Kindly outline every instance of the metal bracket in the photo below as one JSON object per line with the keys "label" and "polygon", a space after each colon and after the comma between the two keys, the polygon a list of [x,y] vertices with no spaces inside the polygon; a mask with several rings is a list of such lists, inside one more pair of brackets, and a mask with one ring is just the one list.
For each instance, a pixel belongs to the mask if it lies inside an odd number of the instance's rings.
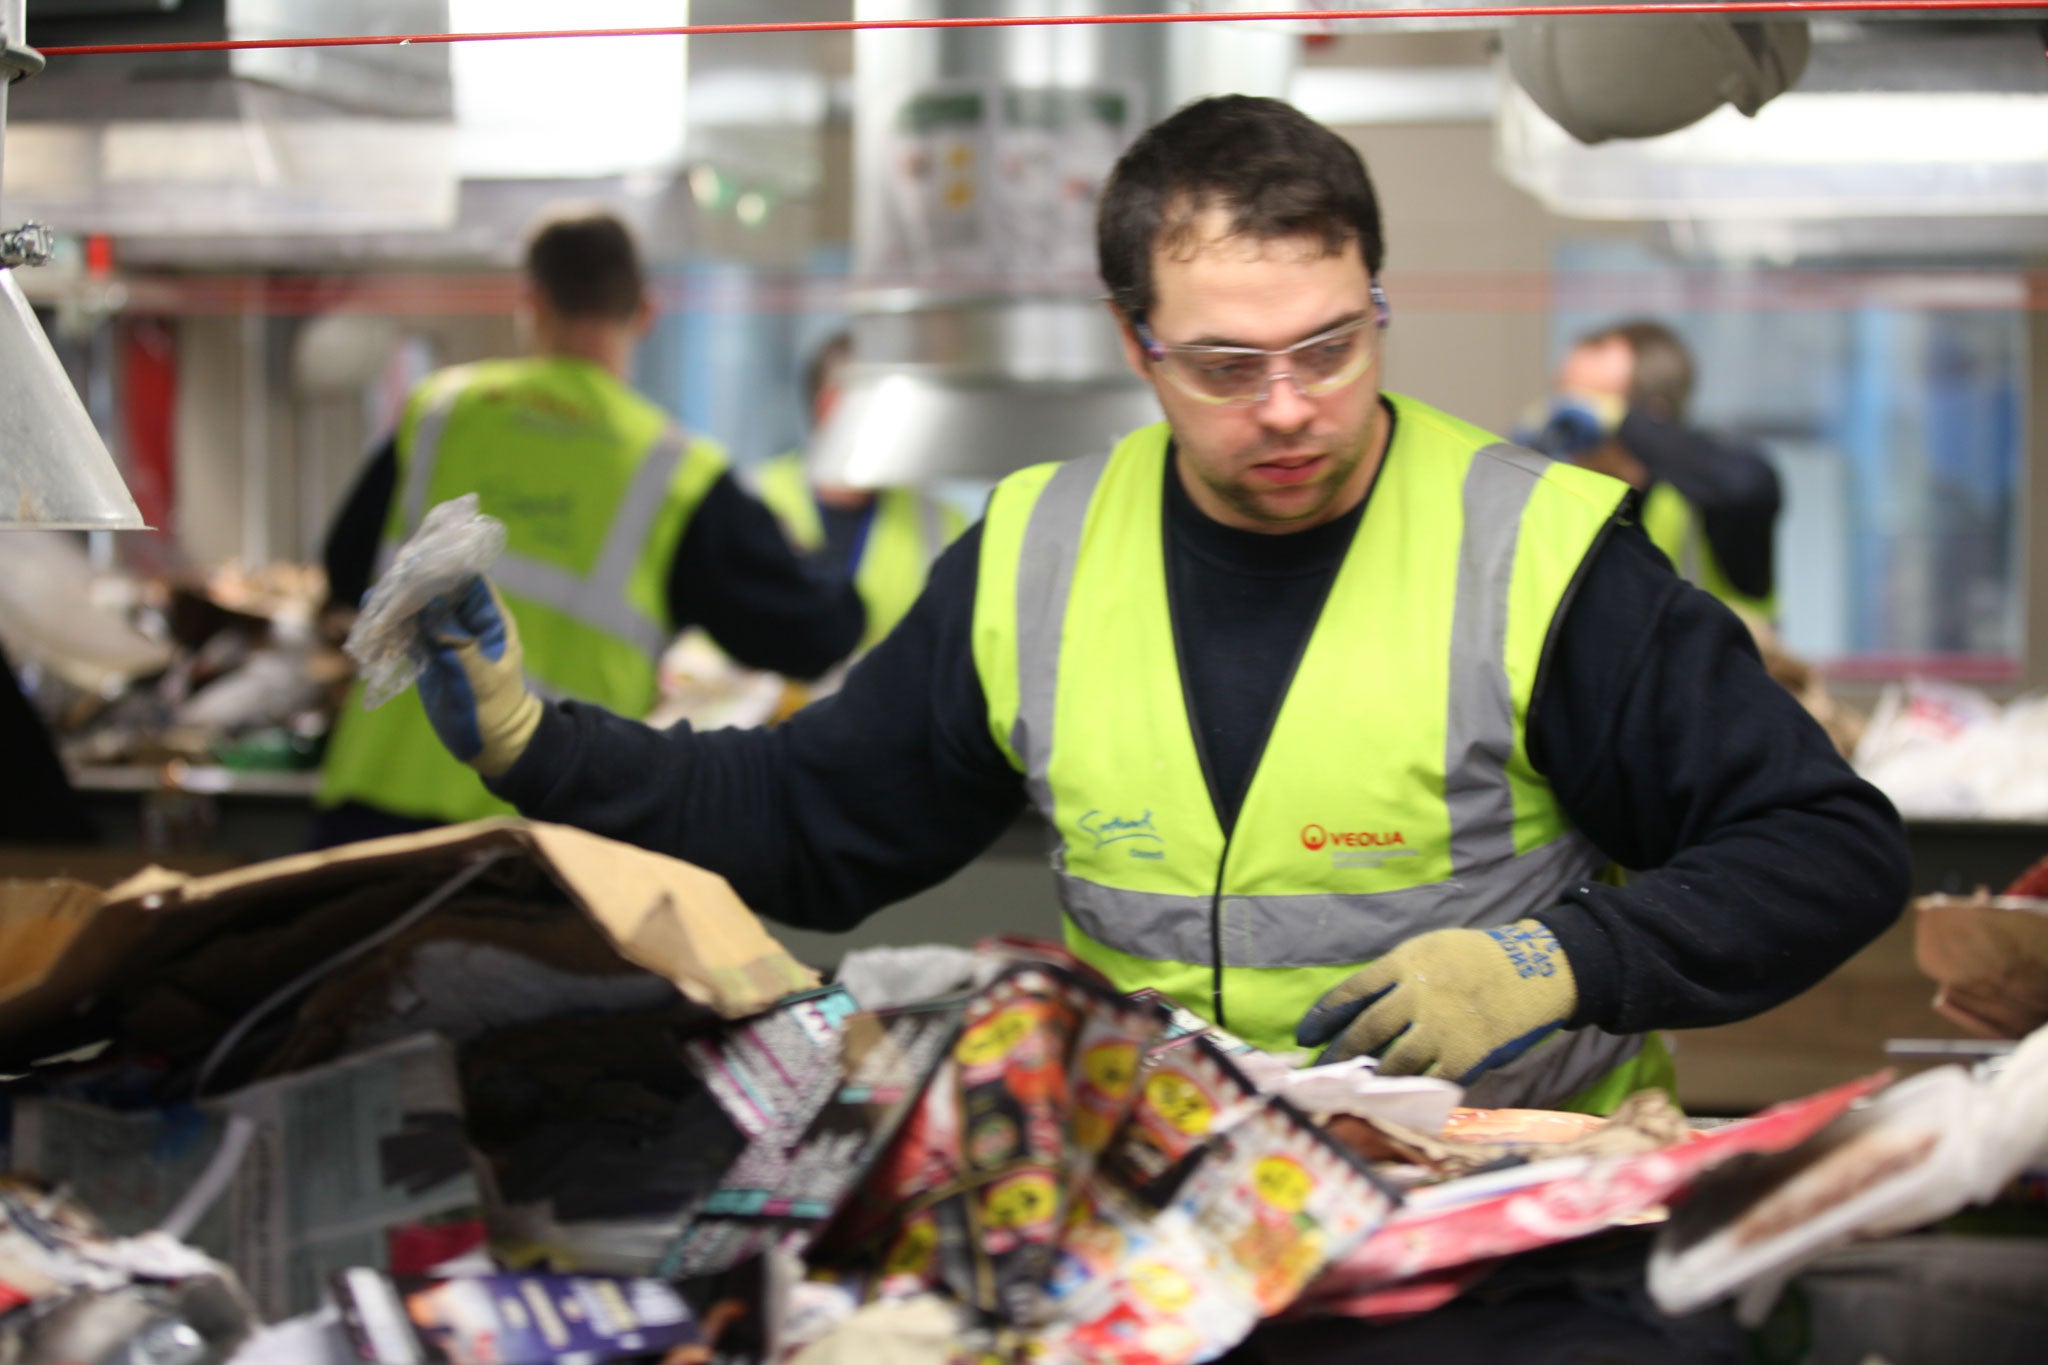
{"label": "metal bracket", "polygon": [[4,75],[4,84],[34,76],[45,68],[46,60],[42,54],[32,47],[7,41],[0,36],[0,75]]}
{"label": "metal bracket", "polygon": [[0,268],[11,268],[24,265],[39,266],[46,264],[53,256],[56,244],[55,237],[51,230],[35,222],[27,222],[16,228],[0,231]]}

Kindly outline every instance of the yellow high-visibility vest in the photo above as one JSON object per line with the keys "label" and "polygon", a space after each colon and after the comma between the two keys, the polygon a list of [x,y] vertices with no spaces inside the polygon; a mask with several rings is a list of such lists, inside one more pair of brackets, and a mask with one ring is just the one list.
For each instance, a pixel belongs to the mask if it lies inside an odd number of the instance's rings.
{"label": "yellow high-visibility vest", "polygon": [[1681,576],[1728,605],[1751,613],[1768,623],[1776,618],[1776,595],[1753,596],[1736,587],[1715,554],[1694,504],[1669,483],[1657,482],[1644,494],[1639,514],[1645,534],[1670,561]]}
{"label": "yellow high-visibility vest", "polygon": [[[1226,832],[1214,810],[1187,710],[1169,606],[1162,492],[1170,439],[1164,423],[1127,436],[1109,455],[1019,471],[997,487],[984,524],[972,641],[993,735],[1056,835],[1054,862],[1069,946],[1126,991],[1152,986],[1259,1047],[1291,1049],[1296,1022],[1327,989],[1397,943],[1434,928],[1501,925],[1549,907],[1566,887],[1599,875],[1606,860],[1570,823],[1548,782],[1526,756],[1526,720],[1552,626],[1571,585],[1628,494],[1621,482],[1531,454],[1417,401],[1388,395],[1397,415],[1392,441],[1359,527],[1288,687],[1234,827]],[[1590,1029],[1562,1032],[1472,1085],[1471,1104],[1610,1107],[1634,1088],[1669,1080],[1669,1056],[1656,1041]]]}
{"label": "yellow high-visibility vest", "polygon": [[[464,493],[477,492],[481,511],[505,522],[508,551],[487,574],[517,621],[530,687],[543,696],[591,701],[627,716],[645,715],[657,697],[657,656],[675,632],[666,606],[668,570],[691,516],[727,464],[716,445],[682,432],[665,413],[593,362],[553,357],[482,362],[441,372],[423,382],[410,399],[397,439],[398,480],[381,547],[383,565],[435,504]],[[323,807],[354,800],[400,815],[451,823],[511,812],[435,736],[415,688],[372,711],[363,710],[359,684],[337,718],[316,802]]]}
{"label": "yellow high-visibility vest", "polygon": [[[853,566],[855,587],[866,609],[866,628],[860,647],[863,651],[879,642],[910,609],[922,591],[931,561],[966,528],[962,514],[912,488],[878,489],[857,563]],[[816,551],[825,545],[824,527],[801,452],[788,452],[761,465],[752,477],[759,496],[780,521],[789,540],[802,551]]]}

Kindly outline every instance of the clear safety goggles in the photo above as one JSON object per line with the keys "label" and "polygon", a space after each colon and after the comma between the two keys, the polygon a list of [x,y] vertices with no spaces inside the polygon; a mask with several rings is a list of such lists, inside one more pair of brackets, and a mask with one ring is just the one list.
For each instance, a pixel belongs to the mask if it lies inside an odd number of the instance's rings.
{"label": "clear safety goggles", "polygon": [[1212,405],[1245,406],[1265,402],[1275,381],[1285,377],[1302,396],[1317,397],[1336,392],[1361,379],[1377,357],[1379,335],[1390,317],[1385,294],[1376,282],[1370,287],[1374,313],[1278,350],[1228,346],[1170,345],[1160,342],[1144,322],[1133,320],[1133,330],[1146,355],[1168,380],[1193,399]]}

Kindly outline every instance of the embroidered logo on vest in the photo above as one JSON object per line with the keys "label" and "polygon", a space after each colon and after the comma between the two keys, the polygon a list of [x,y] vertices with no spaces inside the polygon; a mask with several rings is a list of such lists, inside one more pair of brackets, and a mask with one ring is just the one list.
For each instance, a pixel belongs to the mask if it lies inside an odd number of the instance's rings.
{"label": "embroidered logo on vest", "polygon": [[1077,822],[1080,829],[1093,840],[1092,848],[1097,851],[1113,844],[1124,844],[1129,857],[1147,860],[1162,860],[1165,856],[1163,849],[1164,839],[1156,829],[1152,811],[1148,809],[1136,818],[1113,817],[1099,810],[1091,810],[1081,816]]}

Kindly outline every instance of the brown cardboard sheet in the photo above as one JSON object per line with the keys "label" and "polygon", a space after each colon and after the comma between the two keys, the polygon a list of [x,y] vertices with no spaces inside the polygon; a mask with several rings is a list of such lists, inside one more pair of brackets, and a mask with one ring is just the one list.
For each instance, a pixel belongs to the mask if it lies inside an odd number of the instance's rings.
{"label": "brown cardboard sheet", "polygon": [[817,978],[771,937],[722,877],[680,861],[566,827],[502,818],[355,844],[198,877],[151,867],[104,891],[73,881],[0,881],[0,1055],[11,1055],[104,996],[132,987],[160,966],[200,949],[231,926],[259,950],[268,925],[291,926],[290,944],[279,939],[275,959],[248,948],[230,970],[261,976],[248,987],[260,995],[285,984],[301,969],[385,926],[480,856],[497,853],[501,861],[476,881],[477,890],[503,899],[573,904],[621,960],[670,980],[686,997],[730,1019],[757,1013],[784,995],[815,986]]}

